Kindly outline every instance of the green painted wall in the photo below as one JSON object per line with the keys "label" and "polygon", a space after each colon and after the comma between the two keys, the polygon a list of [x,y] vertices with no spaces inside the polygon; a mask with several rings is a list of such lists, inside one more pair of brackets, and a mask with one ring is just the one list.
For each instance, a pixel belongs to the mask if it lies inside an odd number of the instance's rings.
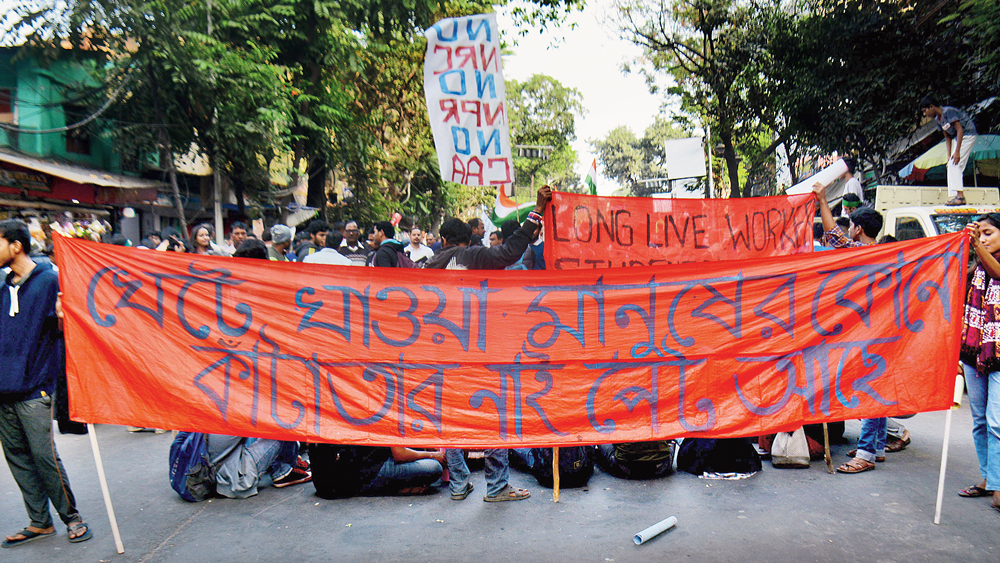
{"label": "green painted wall", "polygon": [[[0,89],[14,90],[18,128],[40,130],[62,127],[79,121],[86,117],[86,108],[83,114],[66,115],[63,104],[100,85],[95,72],[99,61],[66,58],[44,64],[35,57],[17,56],[19,48],[1,48],[0,53]],[[109,124],[97,119],[86,127],[90,137],[89,154],[67,151],[67,132],[35,134],[23,130],[15,135],[0,129],[0,146],[14,148],[28,154],[44,158],[59,158],[116,173],[120,173],[120,159],[110,142],[101,132]],[[93,95],[87,101],[93,101]]]}

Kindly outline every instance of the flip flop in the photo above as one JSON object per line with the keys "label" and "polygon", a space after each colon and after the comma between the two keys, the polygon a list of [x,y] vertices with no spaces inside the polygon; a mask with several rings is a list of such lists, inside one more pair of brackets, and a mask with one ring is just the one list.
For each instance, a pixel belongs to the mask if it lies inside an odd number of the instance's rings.
{"label": "flip flop", "polygon": [[977,485],[973,485],[959,491],[958,496],[966,498],[977,498],[990,496],[994,493]]}
{"label": "flip flop", "polygon": [[[92,532],[86,522],[81,521],[77,522],[74,522],[67,525],[67,532],[70,534],[68,542],[75,543],[86,541],[93,537]],[[86,531],[81,535],[73,537],[73,534],[77,533],[80,528],[85,528]]]}
{"label": "flip flop", "polygon": [[4,539],[1,545],[4,548],[10,548],[39,539],[55,535],[55,531],[43,533],[34,532],[26,528],[17,533],[23,535],[23,539],[18,539],[12,540]]}
{"label": "flip flop", "polygon": [[497,502],[516,501],[523,500],[530,497],[530,492],[525,489],[511,487],[508,483],[497,495],[493,496],[487,495],[482,498],[486,502]]}

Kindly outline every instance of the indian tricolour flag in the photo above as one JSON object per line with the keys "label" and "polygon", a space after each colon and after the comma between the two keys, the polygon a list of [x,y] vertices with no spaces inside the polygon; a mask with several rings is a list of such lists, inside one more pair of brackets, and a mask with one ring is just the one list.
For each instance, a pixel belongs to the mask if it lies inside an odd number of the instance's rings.
{"label": "indian tricolour flag", "polygon": [[499,227],[507,220],[516,217],[519,223],[523,223],[529,213],[534,209],[535,201],[524,203],[519,205],[504,194],[504,185],[497,186],[497,187],[497,197],[493,212],[490,219],[493,224]]}
{"label": "indian tricolour flag", "polygon": [[597,176],[596,163],[596,159],[594,159],[589,170],[585,179],[585,183],[589,188],[591,195],[597,195],[597,189],[595,180]]}

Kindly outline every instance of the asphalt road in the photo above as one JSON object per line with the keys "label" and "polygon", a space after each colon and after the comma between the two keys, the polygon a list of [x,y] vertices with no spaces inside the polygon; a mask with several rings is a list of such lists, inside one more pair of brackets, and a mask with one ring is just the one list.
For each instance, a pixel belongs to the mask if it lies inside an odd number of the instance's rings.
{"label": "asphalt road", "polygon": [[[960,499],[955,491],[979,480],[968,407],[955,411],[941,525],[933,525],[945,413],[924,413],[904,422],[913,434],[913,444],[872,471],[855,475],[830,475],[821,461],[804,470],[773,469],[767,461],[761,473],[742,481],[712,481],[681,473],[653,481],[622,481],[597,471],[586,489],[563,490],[559,504],[528,475],[511,470],[513,484],[531,489],[533,498],[515,503],[485,503],[479,500],[486,485],[481,470],[472,476],[477,492],[462,502],[451,501],[446,490],[423,497],[365,498],[329,501],[316,498],[311,483],[279,490],[270,488],[247,500],[219,499],[196,504],[183,502],[168,486],[166,459],[172,435],[129,434],[120,426],[100,426],[97,433],[126,553],[117,555],[102,497],[88,436],[56,436],[81,511],[96,535],[91,541],[70,545],[61,525],[57,536],[0,551],[0,561],[31,563],[255,561],[270,562],[328,561],[577,562],[683,561],[760,562],[957,562],[1000,562],[1000,514],[989,507],[989,499]],[[19,492],[7,469],[0,470],[0,532],[11,534],[28,523]],[[676,527],[640,547],[632,543],[634,533],[673,514],[678,520]],[[835,463],[842,463],[853,443],[833,446]],[[861,423],[848,421],[846,437],[855,442]]]}

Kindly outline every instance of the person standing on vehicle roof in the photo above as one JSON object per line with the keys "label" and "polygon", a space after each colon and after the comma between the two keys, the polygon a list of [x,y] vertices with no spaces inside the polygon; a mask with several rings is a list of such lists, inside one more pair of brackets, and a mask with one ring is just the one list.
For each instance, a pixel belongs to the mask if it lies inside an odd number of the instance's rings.
{"label": "person standing on vehicle roof", "polygon": [[966,113],[952,106],[940,106],[933,96],[927,95],[920,101],[920,109],[924,117],[933,118],[939,130],[943,131],[945,138],[947,159],[947,183],[950,198],[946,205],[965,205],[963,176],[971,151],[977,136],[977,129],[971,117]]}

